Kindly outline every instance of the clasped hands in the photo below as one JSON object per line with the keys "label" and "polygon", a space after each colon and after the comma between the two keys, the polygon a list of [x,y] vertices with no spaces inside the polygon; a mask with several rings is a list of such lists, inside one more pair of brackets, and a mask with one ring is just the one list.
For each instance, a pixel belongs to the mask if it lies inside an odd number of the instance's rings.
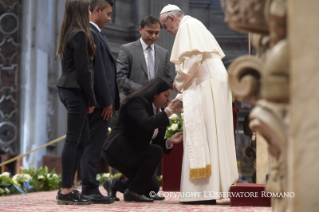
{"label": "clasped hands", "polygon": [[171,101],[168,106],[171,110],[172,109],[173,112],[176,113],[181,111],[183,107],[183,102],[178,99],[175,99]]}
{"label": "clasped hands", "polygon": [[[168,107],[175,113],[178,112],[180,112],[183,107],[183,102],[178,99],[175,99],[171,101]],[[183,141],[183,132],[177,132],[179,133],[175,133],[171,138],[169,138],[167,145],[170,146],[173,144],[175,144],[179,143]]]}

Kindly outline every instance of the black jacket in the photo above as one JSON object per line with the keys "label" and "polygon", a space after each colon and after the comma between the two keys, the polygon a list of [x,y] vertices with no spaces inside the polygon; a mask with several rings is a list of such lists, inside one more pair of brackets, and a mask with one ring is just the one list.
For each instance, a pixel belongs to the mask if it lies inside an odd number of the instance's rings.
{"label": "black jacket", "polygon": [[85,32],[79,29],[68,36],[68,39],[66,39],[64,49],[64,57],[61,62],[62,66],[62,74],[57,83],[57,87],[81,89],[84,93],[87,100],[88,106],[95,106],[96,102],[93,87],[93,80],[94,80],[92,63],[89,59],[87,45],[88,47],[88,40]]}
{"label": "black jacket", "polygon": [[116,111],[119,109],[120,101],[118,88],[116,80],[116,64],[111,51],[108,46],[107,42],[103,37],[101,33],[94,25],[90,24],[90,28],[94,42],[96,46],[95,56],[93,61],[94,73],[94,90],[97,102],[96,107],[100,107],[103,108],[112,104]]}
{"label": "black jacket", "polygon": [[125,164],[132,164],[137,160],[139,156],[147,147],[150,143],[155,129],[158,128],[159,130],[157,137],[151,143],[161,146],[165,154],[169,154],[172,149],[166,149],[166,139],[164,139],[166,128],[169,124],[169,120],[165,112],[160,112],[154,115],[152,103],[143,97],[138,97],[129,101],[126,106],[122,109],[116,124],[109,137],[104,145],[103,149],[116,158]]}

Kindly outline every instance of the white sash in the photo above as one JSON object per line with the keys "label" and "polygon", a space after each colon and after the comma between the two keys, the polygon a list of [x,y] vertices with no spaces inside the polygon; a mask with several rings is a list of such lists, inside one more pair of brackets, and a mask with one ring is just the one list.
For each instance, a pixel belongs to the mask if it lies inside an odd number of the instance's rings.
{"label": "white sash", "polygon": [[192,83],[187,90],[186,89],[183,93],[184,122],[184,129],[186,134],[184,144],[187,145],[187,149],[189,157],[190,171],[190,179],[203,178],[211,174],[211,166],[210,155],[207,136],[205,123],[203,115],[201,109],[202,104],[200,92],[199,85],[196,84],[197,79],[194,79]]}

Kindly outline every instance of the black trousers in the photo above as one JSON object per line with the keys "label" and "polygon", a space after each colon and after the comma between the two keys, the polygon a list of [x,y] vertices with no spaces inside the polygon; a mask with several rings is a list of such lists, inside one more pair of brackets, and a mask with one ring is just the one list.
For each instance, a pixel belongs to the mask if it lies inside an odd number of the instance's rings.
{"label": "black trousers", "polygon": [[[112,155],[108,152],[104,150],[104,155],[105,159],[110,166],[116,169],[122,173],[128,180],[122,179],[115,179],[112,184],[111,188],[115,190],[119,191],[123,193],[127,188],[132,191],[136,193],[148,196],[151,191],[154,191],[156,194],[159,190],[159,185],[155,175],[154,174],[163,156],[163,149],[159,146],[154,144],[150,144],[147,149],[143,152],[135,162],[131,164],[125,164]],[[119,157],[126,157],[123,155],[119,155]]]}
{"label": "black trousers", "polygon": [[102,152],[102,148],[108,132],[109,121],[103,120],[101,116],[102,110],[101,108],[96,108],[93,113],[88,115],[89,123],[90,137],[90,141],[87,145],[83,153],[80,164],[81,168],[82,180],[82,194],[85,195],[100,193],[99,190],[99,182],[96,180],[97,170],[100,158]]}
{"label": "black trousers", "polygon": [[62,152],[62,188],[72,188],[75,173],[78,166],[83,152],[90,138],[89,132],[89,128],[87,114],[87,101],[82,91],[78,89],[59,88],[59,97],[61,102],[63,103],[67,110],[67,129],[65,143]]}

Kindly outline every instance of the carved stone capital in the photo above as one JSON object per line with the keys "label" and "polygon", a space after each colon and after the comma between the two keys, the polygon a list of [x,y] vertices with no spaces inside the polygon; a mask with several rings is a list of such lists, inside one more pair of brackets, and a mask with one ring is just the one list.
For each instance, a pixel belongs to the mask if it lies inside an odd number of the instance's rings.
{"label": "carved stone capital", "polygon": [[222,6],[225,12],[225,22],[227,22],[232,29],[242,32],[247,33],[251,32],[263,34],[269,34],[269,28],[268,24],[269,16],[269,8],[272,0],[246,0],[242,1],[238,0],[221,0]]}
{"label": "carved stone capital", "polygon": [[252,102],[254,104],[259,99],[260,81],[262,65],[262,61],[256,57],[245,56],[237,58],[229,67],[228,70],[229,81],[229,85],[233,93],[239,100]]}
{"label": "carved stone capital", "polygon": [[281,103],[288,103],[289,99],[289,81],[288,72],[289,64],[288,45],[288,41],[285,39],[280,41],[271,49],[267,51],[266,58],[263,68],[262,72],[261,87],[261,97],[269,101]]}
{"label": "carved stone capital", "polygon": [[286,153],[286,139],[287,141],[286,133],[286,129],[284,121],[284,118],[286,114],[286,105],[273,103],[262,99],[258,101],[256,105],[249,115],[250,121],[250,126],[252,130],[256,131],[262,135],[265,139],[269,145],[269,149],[270,154],[278,160],[281,153]]}
{"label": "carved stone capital", "polygon": [[[237,59],[230,65],[228,70],[229,76],[229,85],[234,95],[240,100],[249,101],[255,105],[249,116],[250,120],[250,128],[263,136],[268,144],[268,151],[276,160],[271,170],[266,188],[266,192],[287,192],[286,182],[287,178],[287,131],[285,122],[287,115],[287,105],[289,102],[289,62],[287,28],[287,0],[221,0],[224,11],[226,16],[225,20],[232,29],[242,32],[251,33],[252,43],[257,52],[257,57],[241,57]],[[272,210],[276,212],[286,211],[287,205],[287,198],[280,198],[272,197]]]}
{"label": "carved stone capital", "polygon": [[[266,192],[270,192],[279,195],[283,195],[287,190],[286,180],[287,178],[286,173],[287,165],[287,144],[286,125],[284,121],[286,116],[287,106],[284,104],[280,104],[269,102],[262,99],[257,102],[256,106],[250,114],[250,127],[254,130],[262,135],[265,139],[268,144],[268,150],[271,155],[276,159],[269,174],[269,178],[266,187]],[[273,195],[272,200],[273,211],[284,211],[287,206],[287,200],[288,199],[274,196]]]}

